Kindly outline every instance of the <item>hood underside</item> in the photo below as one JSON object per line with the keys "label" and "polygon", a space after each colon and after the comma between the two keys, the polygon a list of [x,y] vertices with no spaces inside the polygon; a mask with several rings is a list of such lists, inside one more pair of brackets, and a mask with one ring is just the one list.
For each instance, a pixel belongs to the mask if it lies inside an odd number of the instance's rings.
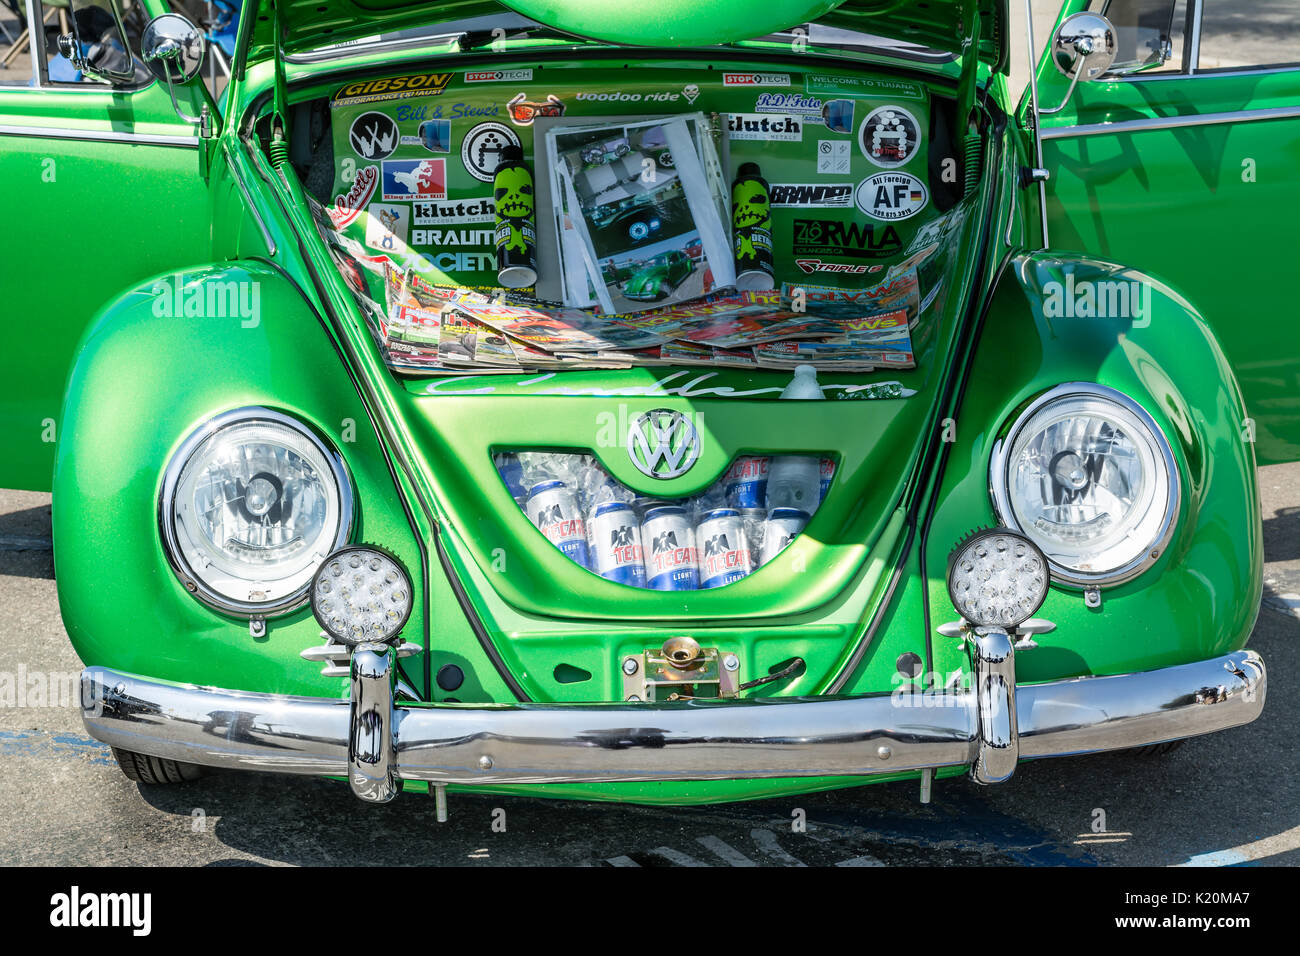
{"label": "hood underside", "polygon": [[[1006,0],[771,0],[759,6],[748,0],[621,0],[617,3],[594,0],[511,0],[507,4],[485,0],[260,0],[257,17],[248,17],[245,63],[273,57],[277,48],[288,55],[362,39],[376,39],[407,31],[445,25],[451,34],[481,31],[492,41],[491,17],[511,16],[510,32],[536,24],[560,34],[611,44],[652,47],[710,46],[783,34],[815,22],[821,33],[806,30],[792,35],[812,47],[837,48],[835,30],[881,38],[882,47],[959,56],[976,31],[981,59],[999,69],[1006,68]],[[280,41],[275,42],[278,19]]]}

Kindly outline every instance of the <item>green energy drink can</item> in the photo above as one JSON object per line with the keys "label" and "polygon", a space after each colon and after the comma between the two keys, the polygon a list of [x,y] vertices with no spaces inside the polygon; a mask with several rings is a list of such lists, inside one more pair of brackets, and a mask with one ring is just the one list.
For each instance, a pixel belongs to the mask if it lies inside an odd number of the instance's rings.
{"label": "green energy drink can", "polygon": [[756,163],[748,162],[741,165],[732,187],[733,240],[735,259],[737,289],[743,291],[771,290],[774,286],[772,227],[770,213],[770,190]]}
{"label": "green energy drink can", "polygon": [[493,192],[495,207],[495,245],[499,283],[505,288],[523,288],[533,286],[537,280],[536,255],[535,199],[533,178],[519,147],[507,146],[500,150],[500,159],[494,175]]}

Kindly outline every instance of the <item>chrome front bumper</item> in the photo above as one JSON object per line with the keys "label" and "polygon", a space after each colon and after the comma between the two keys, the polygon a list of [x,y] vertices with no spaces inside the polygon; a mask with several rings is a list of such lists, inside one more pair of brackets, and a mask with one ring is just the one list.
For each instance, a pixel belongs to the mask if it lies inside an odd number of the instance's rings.
{"label": "chrome front bumper", "polygon": [[394,653],[382,645],[363,645],[352,654],[350,700],[251,693],[162,682],[98,667],[82,672],[85,726],[93,737],[118,748],[213,767],[347,777],[357,796],[374,803],[390,800],[406,779],[441,784],[483,785],[869,775],[968,764],[976,781],[992,784],[1010,778],[1019,760],[1129,748],[1217,731],[1253,721],[1263,709],[1266,671],[1261,657],[1248,649],[1204,661],[1131,674],[1016,685],[1013,645],[1003,632],[992,631],[973,637],[974,688],[934,696],[906,694],[654,704],[531,704],[411,706],[393,703]]}

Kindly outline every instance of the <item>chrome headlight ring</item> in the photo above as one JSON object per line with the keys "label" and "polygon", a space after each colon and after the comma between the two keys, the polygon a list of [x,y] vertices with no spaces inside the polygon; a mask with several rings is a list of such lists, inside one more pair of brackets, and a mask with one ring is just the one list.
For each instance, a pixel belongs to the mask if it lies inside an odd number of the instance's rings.
{"label": "chrome headlight ring", "polygon": [[[307,603],[313,577],[321,562],[350,539],[354,513],[354,490],[343,459],[303,421],[263,406],[249,406],[218,414],[188,436],[171,457],[164,472],[158,503],[158,521],[166,558],[183,586],[200,602],[220,612],[234,616],[269,617],[291,613]],[[261,465],[253,476],[236,473]]]}
{"label": "chrome headlight ring", "polygon": [[[989,469],[990,494],[999,523],[1025,535],[1046,554],[1054,581],[1081,588],[1113,586],[1132,580],[1150,567],[1164,551],[1175,530],[1182,485],[1169,441],[1151,415],[1125,393],[1093,383],[1075,382],[1055,386],[1028,403],[993,449]],[[1038,485],[1042,493],[1037,509],[1025,507],[1024,490]],[[1044,514],[1054,509],[1084,518],[1077,523],[1052,521]],[[1109,454],[1123,461],[1119,468],[1104,461]],[[1105,473],[1121,491],[1105,485]],[[1090,538],[1089,523],[1097,532]],[[1073,550],[1066,540],[1075,537]],[[1063,447],[1073,441],[1078,447]]]}

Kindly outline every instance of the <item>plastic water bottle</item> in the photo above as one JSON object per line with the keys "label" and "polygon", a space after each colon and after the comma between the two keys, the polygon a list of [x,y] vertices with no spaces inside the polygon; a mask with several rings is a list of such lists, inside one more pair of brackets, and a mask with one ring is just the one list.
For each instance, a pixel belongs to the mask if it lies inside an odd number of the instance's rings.
{"label": "plastic water bottle", "polygon": [[[820,500],[821,465],[818,457],[782,455],[773,457],[769,466],[765,505],[769,510],[777,508],[791,508],[810,513],[815,511]],[[795,368],[793,378],[780,395],[782,399],[820,399],[824,397],[813,366],[801,365]]]}
{"label": "plastic water bottle", "polygon": [[810,365],[800,365],[795,368],[793,378],[781,393],[781,399],[824,399],[822,390],[817,380],[816,369]]}

